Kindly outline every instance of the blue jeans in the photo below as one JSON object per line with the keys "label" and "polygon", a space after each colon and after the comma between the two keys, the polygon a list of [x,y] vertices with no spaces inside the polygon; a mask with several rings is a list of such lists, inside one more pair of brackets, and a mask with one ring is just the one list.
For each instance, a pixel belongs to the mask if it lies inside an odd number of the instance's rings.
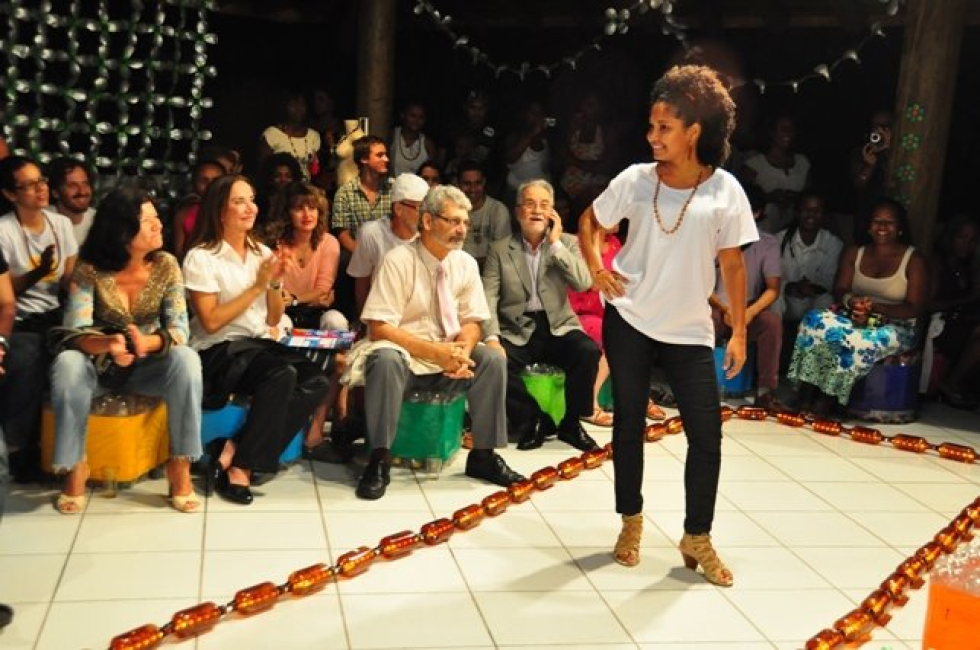
{"label": "blue jeans", "polygon": [[659,363],[677,400],[688,444],[684,476],[686,503],[685,533],[700,534],[710,532],[713,521],[721,463],[721,439],[720,401],[712,348],[708,346],[671,344],[652,339],[628,324],[613,306],[606,305],[603,326],[603,340],[611,375],[615,418],[612,437],[616,507],[618,513],[630,516],[643,510],[642,486],[644,465],[644,433],[651,372],[655,363]]}
{"label": "blue jeans", "polygon": [[[144,357],[120,391],[163,398],[166,403],[171,455],[194,461],[202,455],[201,436],[201,410],[203,387],[200,358],[197,352],[186,346],[172,346],[166,355]],[[93,397],[107,391],[99,386],[94,364],[86,354],[76,350],[66,350],[57,355],[51,367],[51,400],[55,418],[55,443],[53,465],[56,471],[68,470],[81,461],[85,454],[88,418]]]}

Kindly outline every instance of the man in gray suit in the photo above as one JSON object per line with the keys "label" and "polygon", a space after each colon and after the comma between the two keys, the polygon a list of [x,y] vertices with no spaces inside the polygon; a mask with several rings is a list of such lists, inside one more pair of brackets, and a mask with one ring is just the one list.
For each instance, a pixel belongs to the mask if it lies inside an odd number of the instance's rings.
{"label": "man in gray suit", "polygon": [[532,449],[541,446],[552,424],[525,388],[521,374],[528,364],[543,363],[560,367],[565,373],[565,416],[558,425],[558,439],[582,450],[596,449],[597,445],[581,426],[579,419],[593,413],[593,386],[601,353],[597,345],[584,333],[568,299],[568,290],[582,291],[591,287],[591,277],[574,236],[562,234],[561,220],[554,208],[554,190],[546,180],[533,180],[519,186],[516,210],[520,230],[511,237],[492,244],[483,273],[484,287],[491,315],[486,338],[487,345],[496,347],[506,354],[508,361],[507,414],[512,434],[518,437],[518,449]]}

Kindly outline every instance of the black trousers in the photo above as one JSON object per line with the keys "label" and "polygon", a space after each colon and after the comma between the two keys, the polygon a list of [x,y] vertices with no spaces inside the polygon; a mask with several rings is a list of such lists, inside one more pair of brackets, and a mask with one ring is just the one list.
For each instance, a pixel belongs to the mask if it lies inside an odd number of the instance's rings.
{"label": "black trousers", "polygon": [[695,535],[710,532],[713,520],[720,470],[721,446],[720,398],[715,372],[712,348],[706,346],[671,344],[655,340],[636,330],[623,319],[615,307],[607,304],[603,324],[603,341],[613,384],[614,421],[612,438],[616,511],[627,516],[643,510],[642,484],[644,465],[644,443],[645,415],[649,394],[650,375],[655,362],[663,368],[668,382],[677,400],[688,443],[684,475],[686,502],[685,532]]}
{"label": "black trousers", "polygon": [[525,346],[517,346],[501,338],[501,343],[507,353],[508,369],[507,397],[506,401],[509,426],[513,428],[539,416],[541,412],[535,400],[527,391],[521,376],[525,366],[535,363],[543,363],[561,368],[565,373],[565,397],[566,409],[563,421],[566,425],[576,424],[579,417],[590,417],[593,412],[593,391],[601,350],[582,330],[574,330],[561,336],[554,336],[550,331],[546,315],[542,311],[536,318],[536,328]]}
{"label": "black trousers", "polygon": [[[269,473],[278,471],[280,456],[298,432],[307,425],[311,416],[326,394],[328,387],[328,379],[320,368],[302,355],[274,342],[268,341],[261,348],[247,351],[249,361],[239,374],[232,387],[235,394],[251,397],[249,410],[243,427],[235,437],[236,451],[231,465],[240,468]],[[217,349],[225,343],[201,352],[205,377],[208,373],[208,363],[222,363],[215,356],[222,353]]]}

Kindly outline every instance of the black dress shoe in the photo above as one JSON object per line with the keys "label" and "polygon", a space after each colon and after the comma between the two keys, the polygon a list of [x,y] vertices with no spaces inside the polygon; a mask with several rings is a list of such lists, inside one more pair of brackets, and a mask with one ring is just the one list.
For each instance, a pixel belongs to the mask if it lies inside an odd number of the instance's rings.
{"label": "black dress shoe", "polygon": [[563,425],[558,431],[558,439],[582,451],[591,451],[601,449],[596,442],[584,429],[577,420],[572,425]]}
{"label": "black dress shoe", "polygon": [[547,432],[538,419],[533,419],[518,427],[517,432],[518,440],[516,446],[518,450],[529,450],[538,448],[542,446],[546,438]]}
{"label": "black dress shoe", "polygon": [[247,505],[251,504],[254,498],[249,486],[236,484],[231,483],[228,477],[227,471],[223,470],[220,474],[215,485],[217,491],[220,496],[229,501],[243,505]]}
{"label": "black dress shoe", "polygon": [[4,604],[0,604],[0,629],[2,629],[11,623],[14,613],[11,607]]}
{"label": "black dress shoe", "polygon": [[362,499],[373,500],[377,500],[384,496],[387,486],[390,482],[390,461],[382,458],[373,458],[366,467],[359,481],[355,491],[356,496]]}
{"label": "black dress shoe", "polygon": [[499,454],[492,452],[488,455],[475,455],[471,451],[467,458],[465,474],[470,477],[484,480],[506,488],[516,482],[525,480],[524,476],[511,469]]}

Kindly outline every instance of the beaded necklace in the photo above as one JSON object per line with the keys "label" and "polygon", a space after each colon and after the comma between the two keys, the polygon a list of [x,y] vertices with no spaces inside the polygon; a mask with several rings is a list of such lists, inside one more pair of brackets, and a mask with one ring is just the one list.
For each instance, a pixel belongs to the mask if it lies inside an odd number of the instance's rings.
{"label": "beaded necklace", "polygon": [[[699,169],[697,180],[691,192],[685,201],[679,213],[676,223],[672,228],[668,229],[664,226],[659,210],[658,201],[661,184],[661,178],[657,175],[657,182],[653,202],[654,214],[658,225],[662,232],[667,235],[672,235],[679,229],[684,219],[688,207],[702,181],[702,174]],[[654,174],[656,175],[655,169]]]}
{"label": "beaded necklace", "polygon": [[[402,153],[406,161],[415,161],[421,154],[423,145],[421,133],[417,138],[415,144],[406,146],[404,142],[404,138],[403,131],[399,130],[399,136],[396,140],[396,145]],[[414,151],[414,155],[409,155]]]}

